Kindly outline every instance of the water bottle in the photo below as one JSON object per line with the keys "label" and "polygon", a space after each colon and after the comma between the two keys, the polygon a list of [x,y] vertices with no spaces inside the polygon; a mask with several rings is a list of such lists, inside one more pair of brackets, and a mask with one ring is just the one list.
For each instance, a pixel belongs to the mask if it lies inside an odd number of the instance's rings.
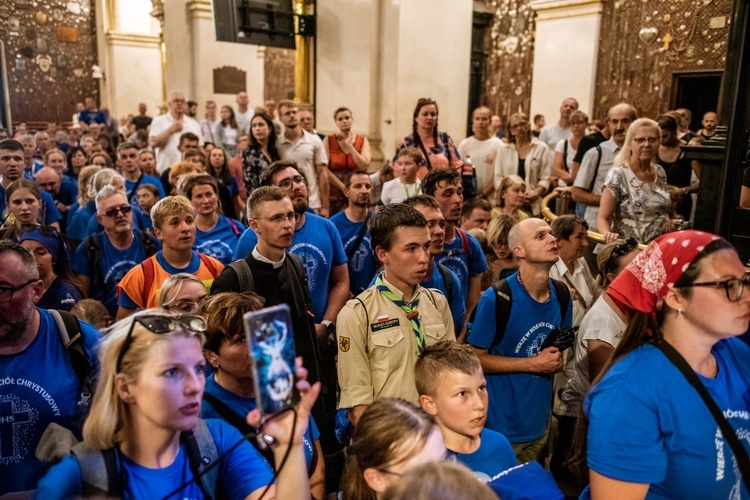
{"label": "water bottle", "polygon": [[463,163],[462,170],[462,181],[464,200],[468,200],[477,196],[477,183],[474,166],[469,155],[467,155]]}

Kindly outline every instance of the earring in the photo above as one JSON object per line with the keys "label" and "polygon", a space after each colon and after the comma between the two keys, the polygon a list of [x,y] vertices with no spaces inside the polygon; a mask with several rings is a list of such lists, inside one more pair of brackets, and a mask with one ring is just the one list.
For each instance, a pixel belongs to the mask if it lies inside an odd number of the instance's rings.
{"label": "earring", "polygon": [[678,315],[678,317],[683,314],[683,313],[682,309],[678,309],[677,311]]}

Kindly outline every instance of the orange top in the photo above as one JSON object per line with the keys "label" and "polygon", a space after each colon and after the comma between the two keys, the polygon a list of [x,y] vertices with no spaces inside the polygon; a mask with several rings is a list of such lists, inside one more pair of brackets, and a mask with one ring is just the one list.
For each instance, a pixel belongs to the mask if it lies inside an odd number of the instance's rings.
{"label": "orange top", "polygon": [[[332,171],[347,170],[355,171],[358,168],[351,155],[352,154],[344,154],[339,145],[335,135],[328,136],[329,144],[329,167]],[[364,137],[359,135],[355,135],[354,149],[360,153],[364,142]]]}

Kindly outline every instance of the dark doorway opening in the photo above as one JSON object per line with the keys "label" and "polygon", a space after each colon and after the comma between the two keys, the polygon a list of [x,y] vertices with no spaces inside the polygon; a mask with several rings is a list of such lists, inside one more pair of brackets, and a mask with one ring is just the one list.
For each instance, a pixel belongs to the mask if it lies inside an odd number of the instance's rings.
{"label": "dark doorway opening", "polygon": [[692,111],[692,119],[689,129],[696,131],[702,128],[701,121],[704,114],[710,111],[718,112],[719,95],[722,75],[722,71],[708,71],[704,72],[673,73],[671,104],[670,109],[686,108]]}

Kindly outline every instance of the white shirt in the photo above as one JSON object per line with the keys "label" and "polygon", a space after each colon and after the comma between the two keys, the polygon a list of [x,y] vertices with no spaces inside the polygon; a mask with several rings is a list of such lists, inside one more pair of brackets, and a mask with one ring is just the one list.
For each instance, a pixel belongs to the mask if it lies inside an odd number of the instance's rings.
{"label": "white shirt", "polygon": [[250,126],[251,121],[254,115],[254,109],[249,106],[247,111],[243,113],[236,109],[234,111],[236,120],[239,128],[243,133],[247,133]]}
{"label": "white shirt", "polygon": [[[612,166],[614,158],[620,149],[612,138],[600,144],[601,150],[601,160],[599,160],[599,154],[597,147],[593,147],[584,154],[579,170],[573,185],[588,191],[591,186],[593,179],[593,188],[589,191],[593,194],[600,196],[602,191],[607,174]],[[599,209],[599,205],[591,206],[587,205],[584,215],[585,220],[589,223],[590,228],[596,228],[596,221]],[[599,162],[599,167],[594,180],[594,174],[598,160]]]}
{"label": "white shirt", "polygon": [[571,286],[575,288],[579,296],[581,296],[588,307],[584,307],[580,300],[573,300],[573,326],[579,326],[587,311],[598,297],[601,293],[593,277],[585,260],[581,257],[574,262],[574,269],[572,275],[561,258],[554,264],[550,270],[550,277],[562,282],[570,288]]}
{"label": "white shirt", "polygon": [[[181,131],[171,134],[163,147],[153,149],[156,157],[156,167],[158,172],[162,173],[168,168],[182,159],[181,153],[178,149],[180,138],[182,134],[190,132],[196,135],[199,139],[199,144],[203,143],[201,127],[198,122],[186,115],[182,115],[183,127]],[[170,113],[165,114],[155,117],[152,122],[149,137],[153,137],[163,133],[176,121]]]}
{"label": "white shirt", "polygon": [[416,179],[414,183],[408,184],[403,183],[400,178],[395,178],[383,184],[380,200],[384,205],[397,203],[401,203],[408,198],[420,194],[421,187],[421,183],[419,179]]}
{"label": "white shirt", "polygon": [[280,157],[284,160],[291,160],[296,162],[299,169],[304,175],[307,181],[310,207],[314,209],[320,209],[322,205],[320,195],[317,179],[316,166],[321,164],[328,165],[328,159],[323,146],[322,140],[316,135],[303,131],[303,135],[301,139],[294,143],[283,134],[278,137],[277,146]]}
{"label": "white shirt", "polygon": [[460,157],[464,159],[470,157],[473,165],[474,165],[477,178],[478,192],[481,193],[493,183],[495,157],[502,143],[495,135],[486,140],[481,141],[472,136],[462,140],[458,146],[458,150]]}
{"label": "white shirt", "polygon": [[559,125],[559,123],[552,123],[554,124],[547,125],[542,129],[539,136],[539,140],[543,143],[547,145],[550,153],[550,159],[553,164],[554,161],[554,154],[555,148],[558,142],[565,139],[569,139],[572,135],[569,127],[564,128]]}

